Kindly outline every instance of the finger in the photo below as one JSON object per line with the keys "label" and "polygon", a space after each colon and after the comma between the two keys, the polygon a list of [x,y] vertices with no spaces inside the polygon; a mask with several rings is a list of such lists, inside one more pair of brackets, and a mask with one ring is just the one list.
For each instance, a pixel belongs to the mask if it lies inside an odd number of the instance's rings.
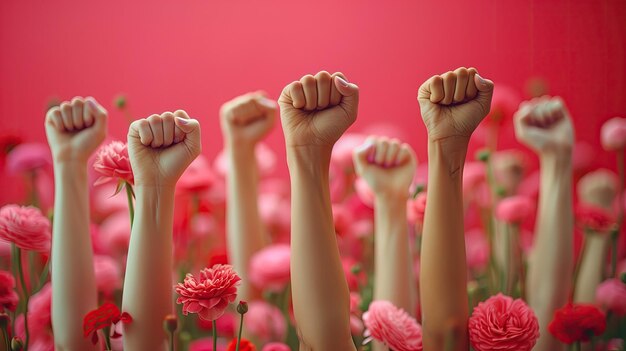
{"label": "finger", "polygon": [[266,97],[259,97],[253,102],[255,102],[259,111],[264,115],[267,120],[272,126],[276,118],[277,110],[277,102]]}
{"label": "finger", "polygon": [[72,108],[72,119],[75,130],[81,130],[85,127],[83,117],[84,119],[84,102],[82,97],[74,97],[71,102]]}
{"label": "finger", "polygon": [[395,139],[391,139],[389,143],[384,160],[383,167],[387,167],[397,166],[396,159],[400,149],[400,144],[399,140]]}
{"label": "finger", "polygon": [[[342,98],[342,95],[337,88],[336,84],[331,84],[330,98],[329,103],[330,106],[334,106],[340,103]],[[337,72],[333,74],[332,73],[331,78],[333,82],[335,81],[335,77],[340,77],[344,79],[345,81],[345,77],[342,72]]]}
{"label": "finger", "polygon": [[317,108],[322,109],[326,108],[330,103],[332,84],[331,80],[331,76],[327,71],[322,71],[316,74],[315,78],[317,85]]}
{"label": "finger", "polygon": [[486,113],[489,113],[490,110],[492,97],[493,93],[494,85],[493,81],[481,77],[477,72],[474,77],[474,81],[476,85],[477,90],[478,90],[476,98],[481,104],[487,108]]}
{"label": "finger", "polygon": [[457,77],[454,95],[453,102],[458,103],[464,101],[466,96],[467,87],[469,79],[469,73],[466,68],[462,67],[454,71]]}
{"label": "finger", "polygon": [[153,140],[153,134],[151,129],[150,124],[147,119],[141,119],[136,121],[131,125],[131,129],[134,128],[139,138],[141,143],[145,146],[150,146]]}
{"label": "finger", "polygon": [[93,115],[94,113],[92,105],[89,100],[89,96],[86,100],[85,98],[85,103],[83,109],[83,122],[85,127],[91,127],[94,123],[94,119]]}
{"label": "finger", "polygon": [[94,128],[101,129],[106,131],[107,117],[107,111],[92,97],[87,97],[86,102],[88,109],[90,118],[89,119],[93,118],[93,122]]}
{"label": "finger", "polygon": [[60,108],[64,125],[65,129],[68,131],[73,131],[74,129],[72,114],[72,106],[69,102],[65,102],[61,103]]}
{"label": "finger", "polygon": [[375,151],[374,160],[374,161],[377,165],[382,166],[384,165],[385,158],[389,147],[389,140],[386,138],[382,137],[377,140]]}
{"label": "finger", "polygon": [[466,99],[469,100],[474,99],[476,96],[478,91],[475,82],[474,78],[477,72],[478,71],[474,68],[470,68],[469,70],[468,68],[468,81],[465,96],[466,94]]}
{"label": "finger", "polygon": [[443,75],[444,97],[440,103],[440,104],[447,105],[451,104],[453,101],[455,92],[456,84],[456,75],[452,72],[448,72]]}
{"label": "finger", "polygon": [[[174,142],[174,143],[178,143],[184,140],[185,138],[185,133],[178,125],[175,120]],[[190,118],[184,110],[178,110],[174,112],[175,119],[176,121],[176,117],[179,117],[185,119],[190,119]]]}
{"label": "finger", "polygon": [[293,107],[297,109],[301,109],[305,107],[306,101],[305,96],[301,82],[297,81],[294,82],[289,85],[289,93],[292,100]]}
{"label": "finger", "polygon": [[370,137],[361,145],[356,148],[353,153],[353,160],[357,174],[362,174],[362,167],[370,162],[372,152],[374,151],[374,140]]}
{"label": "finger", "polygon": [[153,115],[147,118],[153,137],[152,141],[150,145],[151,147],[156,148],[163,146],[164,138],[162,120],[159,115]]}
{"label": "finger", "polygon": [[359,89],[357,85],[353,83],[349,83],[346,79],[339,76],[335,76],[334,80],[334,84],[339,92],[342,96],[341,99],[340,104],[356,111],[358,107],[359,95]]}
{"label": "finger", "polygon": [[57,130],[64,133],[65,129],[64,124],[62,118],[61,112],[59,107],[53,107],[48,111],[46,121],[51,125]]}
{"label": "finger", "polygon": [[400,149],[396,158],[396,163],[394,163],[398,166],[401,166],[413,161],[416,162],[416,157],[414,152],[410,145],[409,145],[405,143],[401,144]]}
{"label": "finger", "polygon": [[174,141],[175,125],[174,121],[175,117],[173,113],[169,112],[166,112],[161,115],[163,130],[163,146],[166,147],[172,145]]}
{"label": "finger", "polygon": [[439,103],[444,98],[444,94],[443,81],[442,77],[437,75],[430,78],[426,83],[421,86],[424,87],[420,89],[420,93],[423,99],[429,99],[431,103]]}
{"label": "finger", "polygon": [[302,85],[304,93],[305,99],[305,105],[304,109],[310,111],[317,109],[317,95],[318,97],[317,90],[317,85],[316,81],[314,77],[310,75],[305,75],[307,76],[302,77],[300,81]]}

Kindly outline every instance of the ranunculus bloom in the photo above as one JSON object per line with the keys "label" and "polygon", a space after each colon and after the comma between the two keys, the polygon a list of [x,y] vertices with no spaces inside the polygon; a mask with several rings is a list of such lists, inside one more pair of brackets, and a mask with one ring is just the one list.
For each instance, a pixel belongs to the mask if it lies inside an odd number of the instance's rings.
{"label": "ranunculus bloom", "polygon": [[254,254],[250,260],[249,267],[249,276],[250,282],[260,289],[276,292],[282,291],[289,282],[290,278],[290,255],[291,253],[290,246],[286,244],[275,244],[265,248]]}
{"label": "ranunculus bloom", "polygon": [[505,350],[528,351],[533,348],[539,336],[539,324],[534,312],[521,300],[498,294],[478,304],[469,320],[469,339],[475,351],[494,351]]}
{"label": "ranunculus bloom", "polygon": [[398,308],[388,301],[380,300],[376,300],[371,303],[367,312],[363,313],[363,319],[366,329],[364,335],[367,339],[363,342],[369,342],[372,338],[383,343],[395,351],[422,351],[422,331],[421,327],[414,318],[410,317],[406,311]]}
{"label": "ranunculus bloom", "polygon": [[585,341],[589,341],[591,337],[600,335],[606,330],[606,321],[605,316],[596,306],[589,304],[568,304],[555,312],[553,319],[548,326],[549,332],[560,341],[567,344],[571,344],[575,342]]}
{"label": "ranunculus bloom", "polygon": [[48,146],[42,143],[24,143],[14,147],[8,155],[6,159],[6,168],[9,174],[20,174],[26,172],[35,170],[52,164],[52,159]]}
{"label": "ranunculus bloom", "polygon": [[14,277],[10,272],[6,271],[0,270],[0,307],[15,311],[17,304],[19,300],[19,296],[15,290],[16,283]]}
{"label": "ranunculus bloom", "polygon": [[25,207],[11,204],[0,208],[0,239],[9,242],[14,243],[21,249],[47,253],[50,251],[51,240],[50,221],[41,212],[38,208],[32,207]]}
{"label": "ranunculus bloom", "polygon": [[620,279],[608,279],[599,285],[596,290],[596,303],[619,316],[623,316],[626,315],[626,285]]}
{"label": "ranunculus bloom", "polygon": [[500,201],[497,206],[495,214],[496,218],[504,222],[512,224],[518,223],[522,221],[530,215],[534,209],[534,204],[532,200],[525,196],[511,196]]}
{"label": "ranunculus bloom", "polygon": [[127,144],[119,141],[113,141],[99,149],[93,167],[98,172],[103,175],[94,183],[97,185],[105,183],[114,180],[123,180],[133,184],[134,179],[127,147]]}
{"label": "ranunculus bloom", "polygon": [[94,265],[95,277],[98,291],[104,292],[106,294],[110,294],[121,287],[121,274],[117,262],[109,256],[101,255],[94,255]]}
{"label": "ranunculus bloom", "polygon": [[598,233],[604,233],[612,229],[616,221],[613,215],[609,212],[601,207],[587,204],[579,204],[576,209],[576,222],[583,230],[589,230]]}
{"label": "ranunculus bloom", "polygon": [[288,345],[285,344],[280,342],[273,342],[267,344],[263,346],[262,351],[291,351],[291,350]]}
{"label": "ranunculus bloom", "polygon": [[608,151],[614,151],[622,149],[626,146],[626,118],[615,117],[603,123],[601,130],[601,142],[604,149]]}
{"label": "ranunculus bloom", "polygon": [[424,219],[425,212],[426,206],[426,200],[427,196],[426,192],[420,192],[415,199],[409,199],[407,202],[407,219],[410,224],[422,223]]}
{"label": "ranunculus bloom", "polygon": [[276,307],[264,301],[253,301],[249,303],[247,314],[246,312],[244,321],[245,325],[245,330],[258,339],[262,343],[284,339],[286,328],[286,321],[281,311]]}
{"label": "ranunculus bloom", "polygon": [[215,320],[224,314],[226,307],[236,299],[237,289],[241,279],[235,272],[231,265],[217,265],[201,270],[198,278],[191,274],[187,274],[183,282],[174,287],[179,296],[176,302],[183,305],[183,314],[194,313],[198,313],[198,316],[206,320]]}
{"label": "ranunculus bloom", "polygon": [[[246,339],[242,338],[241,337],[239,351],[256,351],[256,346],[251,342]],[[238,338],[235,338],[231,340],[231,341],[227,346],[227,347],[226,351],[236,351],[237,339]]]}

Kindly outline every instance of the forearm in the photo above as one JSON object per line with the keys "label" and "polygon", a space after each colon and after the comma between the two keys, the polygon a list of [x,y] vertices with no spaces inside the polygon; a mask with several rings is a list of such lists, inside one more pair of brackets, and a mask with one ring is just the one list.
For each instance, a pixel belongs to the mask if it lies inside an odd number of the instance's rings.
{"label": "forearm", "polygon": [[443,350],[446,337],[454,338],[455,342],[454,350],[467,350],[467,330],[468,308],[466,281],[467,272],[465,254],[462,189],[462,169],[468,144],[462,142],[457,144],[445,145],[446,141],[441,142],[429,142],[429,179],[421,254],[420,294],[423,317],[424,349]]}
{"label": "forearm", "polygon": [[254,153],[254,146],[249,146],[226,145],[230,168],[227,181],[228,185],[227,216],[227,240],[229,259],[235,269],[242,279],[242,284],[239,288],[238,295],[241,300],[249,301],[261,297],[260,291],[251,285],[248,272],[250,259],[254,254],[263,248],[264,244],[263,231],[258,209],[258,170]]}
{"label": "forearm", "polygon": [[124,341],[124,348],[131,350],[163,350],[166,344],[166,335],[162,326],[164,317],[173,312],[172,299],[173,284],[172,279],[172,235],[174,192],[174,187],[155,187],[137,185],[135,189],[136,197],[136,206],[134,226],[132,230],[127,263],[122,306],[124,312],[128,312],[133,317],[133,323],[125,326]]}
{"label": "forearm", "polygon": [[603,279],[603,267],[606,261],[606,255],[608,240],[607,233],[595,234],[587,235],[585,241],[585,250],[582,258],[575,289],[574,302],[587,303],[595,303],[595,298],[596,289]]}
{"label": "forearm", "polygon": [[380,196],[375,197],[375,267],[374,300],[386,300],[403,309],[412,316],[415,312],[416,286],[408,237],[408,225],[406,217],[406,196]]}
{"label": "forearm", "polygon": [[83,162],[69,163],[54,163],[55,183],[55,214],[53,226],[53,233],[51,259],[52,300],[52,321],[55,337],[55,347],[59,350],[97,350],[96,346],[91,343],[89,338],[83,338],[82,328],[84,316],[90,311],[97,308],[97,292],[94,274],[93,255],[90,232],[89,205],[89,192],[87,180],[87,164]]}
{"label": "forearm", "polygon": [[330,200],[328,167],[330,160],[330,150],[312,150],[305,148],[288,149],[287,156],[291,179],[292,197],[291,277],[294,312],[303,347],[314,350],[354,350],[349,327],[349,293],[345,277],[343,273],[335,236]]}

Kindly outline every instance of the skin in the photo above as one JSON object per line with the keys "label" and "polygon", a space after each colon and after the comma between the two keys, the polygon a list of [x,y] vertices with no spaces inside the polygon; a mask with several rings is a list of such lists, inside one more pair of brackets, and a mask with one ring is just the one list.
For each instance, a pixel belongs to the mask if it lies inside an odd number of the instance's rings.
{"label": "skin", "polygon": [[467,322],[468,318],[468,301],[466,285],[467,269],[466,265],[463,216],[462,175],[470,135],[489,112],[494,83],[480,77],[473,68],[460,68],[441,75],[436,75],[427,80],[419,89],[418,96],[423,121],[428,131],[429,189],[427,197],[421,252],[420,294],[422,310],[423,342],[424,350],[443,350],[447,340],[447,349],[460,350],[468,350]]}
{"label": "skin", "polygon": [[125,325],[124,338],[124,350],[166,350],[167,337],[162,325],[165,316],[173,313],[172,249],[172,231],[175,184],[187,167],[201,153],[200,128],[198,121],[189,118],[186,112],[179,110],[173,113],[168,112],[135,121],[131,124],[128,134],[128,149],[135,182],[136,206],[135,219],[131,234],[122,305],[123,311],[130,313],[133,319],[131,324]]}
{"label": "skin", "polygon": [[569,112],[560,98],[541,97],[521,104],[519,110],[514,114],[515,132],[518,140],[536,152],[540,159],[540,188],[539,205],[537,215],[535,244],[528,261],[527,292],[529,305],[536,313],[540,327],[540,336],[534,350],[560,350],[563,346],[548,332],[547,327],[553,316],[555,310],[561,307],[567,302],[570,290],[573,267],[573,248],[572,239],[573,235],[572,178],[572,150],[574,139],[574,133]]}
{"label": "skin", "polygon": [[224,146],[226,151],[230,166],[227,181],[228,190],[227,213],[227,240],[229,257],[236,271],[242,279],[242,283],[238,290],[238,296],[241,300],[248,301],[261,298],[261,292],[249,283],[248,267],[251,257],[264,247],[266,241],[258,209],[258,169],[255,154],[256,145],[271,131],[275,123],[277,110],[276,102],[266,98],[264,93],[256,92],[243,95],[225,103],[222,107],[220,113],[220,120],[225,142]]}
{"label": "skin", "polygon": [[281,109],[281,121],[285,138],[286,150],[292,190],[291,265],[292,296],[296,323],[300,340],[300,350],[356,350],[351,338],[349,324],[349,293],[338,250],[332,215],[329,186],[329,165],[333,145],[356,119],[358,106],[358,88],[355,84],[349,83],[341,73],[330,74],[323,71],[314,76],[307,75],[291,83],[284,88],[278,101]]}
{"label": "skin", "polygon": [[92,345],[90,338],[84,338],[82,332],[83,318],[88,312],[97,308],[97,291],[94,273],[92,244],[90,235],[89,200],[89,192],[87,172],[87,161],[105,138],[107,126],[107,111],[92,98],[75,97],[71,102],[63,102],[60,106],[50,109],[46,116],[45,125],[47,139],[53,155],[55,182],[55,201],[51,259],[52,301],[52,323],[56,350],[97,350],[99,345]]}

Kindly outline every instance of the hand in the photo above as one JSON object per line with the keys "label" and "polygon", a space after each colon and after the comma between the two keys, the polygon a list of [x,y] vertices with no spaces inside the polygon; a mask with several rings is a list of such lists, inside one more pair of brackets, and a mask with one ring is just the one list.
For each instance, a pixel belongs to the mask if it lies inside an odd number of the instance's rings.
{"label": "hand", "polygon": [[231,146],[246,145],[254,146],[258,142],[271,131],[274,125],[277,108],[276,102],[267,98],[263,92],[256,92],[239,96],[223,104],[220,111],[220,120],[222,129],[225,139]]}
{"label": "hand", "polygon": [[401,197],[405,199],[408,198],[410,186],[414,176],[416,168],[416,157],[414,152],[410,146],[395,139],[390,140],[384,137],[369,137],[362,146],[356,149],[353,155],[356,173],[365,180],[376,196],[381,196],[388,195]]}
{"label": "hand", "polygon": [[299,80],[293,82],[284,88],[278,101],[281,108],[281,119],[287,147],[300,146],[321,146],[331,148],[340,137],[356,119],[358,107],[358,99],[359,91],[356,85],[348,82],[341,73],[335,73],[331,76],[328,72],[322,71],[314,76],[306,75]]}
{"label": "hand", "polygon": [[173,113],[167,112],[160,115],[152,115],[147,118],[134,121],[129,128],[128,137],[128,149],[136,185],[163,186],[169,186],[173,187],[186,168],[201,152],[200,126],[198,120],[190,119],[185,111],[179,110]]}
{"label": "hand", "polygon": [[64,101],[60,106],[51,108],[46,115],[45,126],[48,142],[52,152],[54,160],[57,163],[77,161],[86,163],[88,159],[102,142],[106,136],[107,128],[107,111],[101,106],[91,97],[84,99],[81,97],[74,97],[71,102]]}
{"label": "hand", "polygon": [[541,153],[555,151],[560,151],[570,153],[573,147],[574,139],[574,133],[571,120],[569,113],[560,97],[545,97],[536,98],[522,103],[518,111],[514,114],[515,133],[518,140],[537,152]]}
{"label": "hand", "polygon": [[481,78],[474,68],[458,68],[455,72],[450,71],[442,75],[436,75],[427,80],[419,89],[418,96],[422,117],[427,128],[429,141],[438,141],[453,137],[460,137],[468,140],[475,129],[489,112],[494,85],[492,81]]}
{"label": "hand", "polygon": [[578,195],[581,202],[591,204],[602,207],[606,209],[611,209],[618,192],[618,185],[619,181],[616,174],[606,169],[600,169],[586,174],[580,179],[577,185]]}

